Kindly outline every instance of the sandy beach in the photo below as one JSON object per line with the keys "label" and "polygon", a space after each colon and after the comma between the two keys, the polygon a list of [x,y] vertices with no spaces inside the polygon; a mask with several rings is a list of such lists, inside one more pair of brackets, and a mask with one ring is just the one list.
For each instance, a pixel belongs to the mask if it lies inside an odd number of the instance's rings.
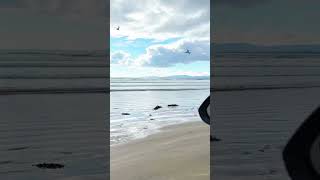
{"label": "sandy beach", "polygon": [[142,139],[135,140],[125,144],[116,145],[111,147],[111,158],[110,162],[111,168],[111,179],[114,180],[210,180],[210,169],[209,126],[201,122],[190,122],[166,127],[160,132]]}

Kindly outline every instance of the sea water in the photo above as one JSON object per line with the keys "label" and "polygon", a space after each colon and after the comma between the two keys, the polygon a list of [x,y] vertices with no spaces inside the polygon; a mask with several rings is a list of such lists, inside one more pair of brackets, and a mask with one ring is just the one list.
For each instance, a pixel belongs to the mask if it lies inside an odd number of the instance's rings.
{"label": "sea water", "polygon": [[[175,124],[193,121],[201,121],[201,120],[198,114],[198,109],[201,104],[209,94],[210,81],[208,80],[154,79],[127,79],[120,78],[116,79],[111,79],[110,106],[110,137],[111,145],[127,142],[134,139],[142,138],[160,131],[162,127]],[[153,109],[157,106],[161,106],[162,108],[155,110]],[[171,104],[175,104],[178,106],[171,107],[167,107]]]}

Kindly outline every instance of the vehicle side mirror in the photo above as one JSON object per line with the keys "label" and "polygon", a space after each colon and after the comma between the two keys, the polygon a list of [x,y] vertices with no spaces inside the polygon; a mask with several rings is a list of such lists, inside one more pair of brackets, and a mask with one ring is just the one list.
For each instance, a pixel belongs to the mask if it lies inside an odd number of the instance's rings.
{"label": "vehicle side mirror", "polygon": [[202,120],[206,123],[210,125],[210,97],[209,95],[206,99],[201,105],[199,109],[199,114]]}
{"label": "vehicle side mirror", "polygon": [[289,141],[285,148],[283,152],[283,158],[288,172],[292,180],[320,180],[320,107],[318,107],[303,123]]}

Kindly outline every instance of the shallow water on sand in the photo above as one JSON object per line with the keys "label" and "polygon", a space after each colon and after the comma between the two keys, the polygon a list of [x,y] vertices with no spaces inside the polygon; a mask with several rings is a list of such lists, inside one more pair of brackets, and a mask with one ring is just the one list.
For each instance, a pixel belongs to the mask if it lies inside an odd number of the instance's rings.
{"label": "shallow water on sand", "polygon": [[[122,80],[111,80],[111,88],[110,99],[111,103],[110,130],[110,139],[112,145],[127,142],[133,139],[141,138],[159,131],[161,127],[174,124],[192,121],[201,121],[198,115],[198,108],[203,101],[209,94],[209,80],[130,80],[126,81]],[[179,106],[172,107],[168,107],[169,104],[176,104]],[[157,105],[163,107],[157,110],[153,110]],[[129,113],[124,115],[123,113]]]}

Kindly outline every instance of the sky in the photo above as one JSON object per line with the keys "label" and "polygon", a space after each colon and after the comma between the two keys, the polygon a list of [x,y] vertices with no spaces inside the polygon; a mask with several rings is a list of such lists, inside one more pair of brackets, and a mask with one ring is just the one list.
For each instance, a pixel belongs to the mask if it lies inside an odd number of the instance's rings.
{"label": "sky", "polygon": [[[111,0],[110,25],[110,63],[111,77],[129,77],[166,76],[178,75],[205,76],[209,75],[210,69],[210,0],[200,0],[196,1],[192,0],[130,0]],[[188,48],[191,52],[191,54],[184,53]],[[116,30],[119,25],[120,29]]]}
{"label": "sky", "polygon": [[216,43],[232,43],[236,42],[249,43],[264,45],[301,44],[320,44],[320,38],[319,34],[320,30],[320,25],[319,21],[320,13],[319,9],[320,5],[320,0],[215,0],[211,2],[211,7],[214,29],[213,27],[212,40]]}

